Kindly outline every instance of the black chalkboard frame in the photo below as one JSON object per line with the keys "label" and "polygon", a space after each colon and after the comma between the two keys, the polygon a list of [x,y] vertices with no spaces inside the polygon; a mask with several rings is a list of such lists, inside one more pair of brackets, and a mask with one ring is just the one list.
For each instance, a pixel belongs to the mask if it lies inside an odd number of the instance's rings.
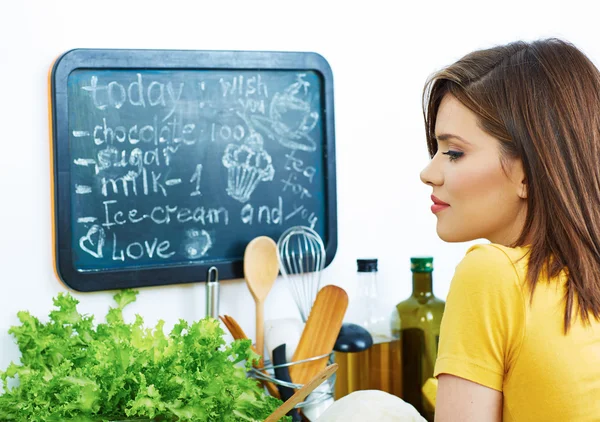
{"label": "black chalkboard frame", "polygon": [[333,81],[331,68],[325,58],[317,53],[309,52],[197,50],[93,49],[73,49],[59,56],[50,68],[50,94],[53,178],[52,182],[54,217],[54,261],[56,275],[62,282],[73,290],[85,292],[189,283],[206,281],[206,275],[209,268],[216,265],[221,279],[243,278],[243,259],[233,259],[227,261],[211,262],[198,261],[189,263],[140,268],[126,268],[103,271],[80,271],[76,269],[72,257],[71,197],[70,192],[71,175],[70,168],[67,84],[70,73],[79,69],[93,70],[100,69],[203,70],[287,70],[294,71],[311,70],[317,72],[322,79],[324,138],[323,142],[326,209],[326,267],[331,263],[337,250],[337,212]]}

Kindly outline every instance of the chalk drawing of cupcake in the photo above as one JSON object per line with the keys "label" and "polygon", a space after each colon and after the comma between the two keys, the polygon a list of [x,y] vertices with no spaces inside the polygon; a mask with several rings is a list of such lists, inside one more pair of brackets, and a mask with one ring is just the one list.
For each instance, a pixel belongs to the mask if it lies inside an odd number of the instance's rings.
{"label": "chalk drawing of cupcake", "polygon": [[227,191],[228,195],[242,203],[247,202],[258,185],[262,182],[273,180],[274,174],[275,173],[271,157],[263,147],[262,137],[259,133],[252,131],[249,137],[241,144],[230,144],[226,147],[222,162],[224,166],[228,169],[228,180]]}

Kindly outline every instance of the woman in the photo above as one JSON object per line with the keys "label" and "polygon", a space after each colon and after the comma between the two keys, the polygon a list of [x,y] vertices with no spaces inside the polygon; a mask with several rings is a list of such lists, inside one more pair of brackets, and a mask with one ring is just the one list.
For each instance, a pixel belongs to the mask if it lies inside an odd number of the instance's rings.
{"label": "woman", "polygon": [[600,72],[585,55],[569,43],[554,38],[530,43],[519,42],[471,53],[429,78],[424,95],[424,110],[428,147],[432,160],[420,175],[423,182],[432,187],[433,211],[437,218],[437,233],[443,241],[456,242],[486,239],[492,243],[472,246],[458,266],[452,281],[443,318],[435,375],[438,379],[436,421],[600,421]]}

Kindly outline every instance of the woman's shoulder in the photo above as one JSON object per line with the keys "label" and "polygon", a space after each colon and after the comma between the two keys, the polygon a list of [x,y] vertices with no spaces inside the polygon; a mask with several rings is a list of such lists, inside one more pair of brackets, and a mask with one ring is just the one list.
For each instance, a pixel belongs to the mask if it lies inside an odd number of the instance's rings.
{"label": "woman's shoulder", "polygon": [[504,267],[519,267],[526,266],[528,259],[529,251],[529,247],[510,247],[494,243],[489,243],[485,244],[477,244],[470,247],[467,251],[461,263],[467,263],[470,265],[475,265],[494,268],[496,269]]}
{"label": "woman's shoulder", "polygon": [[491,288],[506,287],[513,285],[522,286],[526,270],[529,249],[526,247],[520,247],[514,248],[492,243],[486,244],[477,244],[470,247],[456,269],[454,280],[464,283],[477,282],[482,280],[491,281],[497,281],[494,283],[489,283]]}

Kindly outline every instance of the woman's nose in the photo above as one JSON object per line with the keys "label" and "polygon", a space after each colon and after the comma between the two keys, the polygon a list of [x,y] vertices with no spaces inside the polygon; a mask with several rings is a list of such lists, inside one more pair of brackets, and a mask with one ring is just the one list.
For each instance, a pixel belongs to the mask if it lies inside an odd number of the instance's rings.
{"label": "woman's nose", "polygon": [[437,186],[441,185],[443,182],[442,172],[437,167],[436,161],[434,157],[425,168],[421,171],[420,176],[421,181],[426,185]]}

